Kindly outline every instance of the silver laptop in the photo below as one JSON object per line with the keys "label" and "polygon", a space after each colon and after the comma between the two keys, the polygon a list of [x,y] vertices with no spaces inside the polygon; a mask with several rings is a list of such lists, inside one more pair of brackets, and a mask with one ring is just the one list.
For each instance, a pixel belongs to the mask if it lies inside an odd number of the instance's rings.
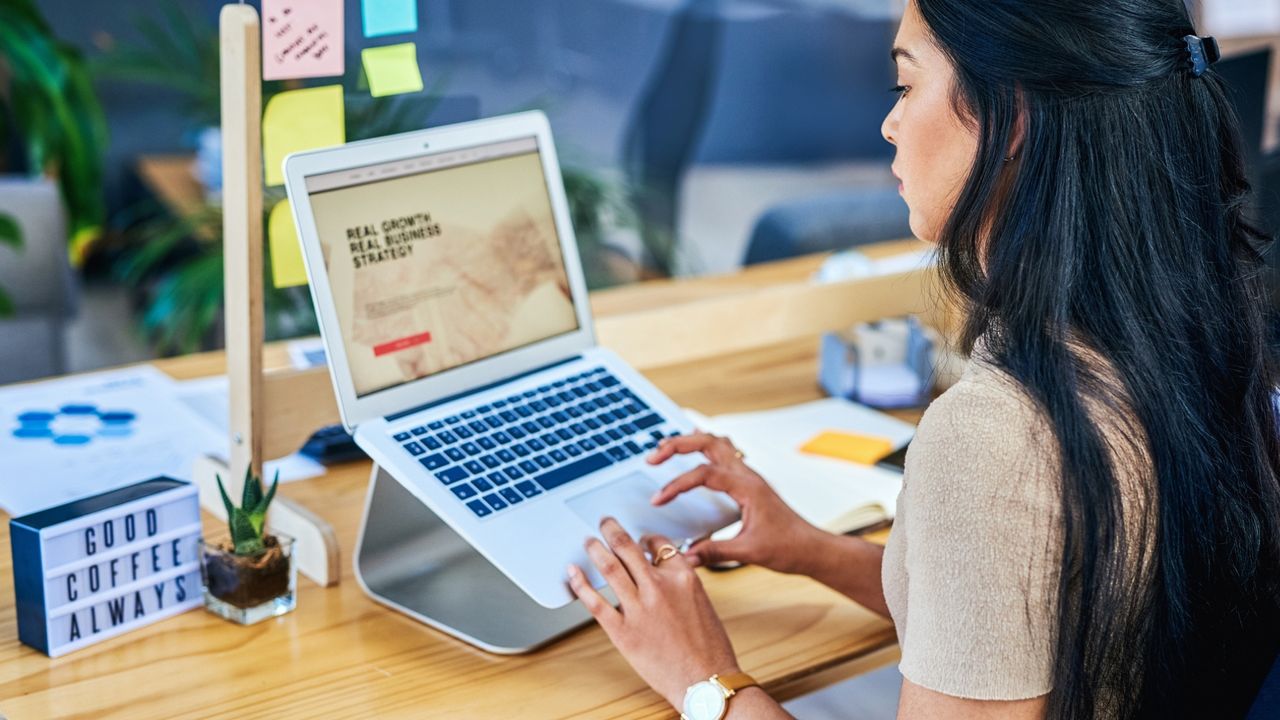
{"label": "silver laptop", "polygon": [[614,515],[633,536],[656,531],[679,541],[701,537],[737,519],[739,509],[724,495],[700,489],[659,510],[648,501],[660,486],[705,460],[699,456],[678,457],[654,469],[643,460],[660,439],[694,429],[678,406],[613,353],[596,345],[587,292],[549,126],[542,113],[532,112],[433,129],[289,156],[284,163],[287,185],[342,420],[364,451],[539,604],[554,609],[572,601],[565,570],[571,562],[583,568],[597,587],[604,586],[582,547],[604,515]]}

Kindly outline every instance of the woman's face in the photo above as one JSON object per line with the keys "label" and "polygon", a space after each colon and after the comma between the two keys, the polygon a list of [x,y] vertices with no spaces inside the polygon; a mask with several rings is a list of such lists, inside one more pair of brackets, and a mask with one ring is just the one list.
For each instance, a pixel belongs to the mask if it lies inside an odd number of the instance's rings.
{"label": "woman's face", "polygon": [[882,125],[882,135],[897,148],[892,172],[901,181],[900,190],[910,210],[910,227],[917,238],[934,243],[954,206],[976,156],[978,144],[978,134],[966,125],[953,109],[951,102],[954,72],[949,60],[932,42],[926,26],[912,3],[908,3],[893,49],[897,70],[897,84],[905,89]]}

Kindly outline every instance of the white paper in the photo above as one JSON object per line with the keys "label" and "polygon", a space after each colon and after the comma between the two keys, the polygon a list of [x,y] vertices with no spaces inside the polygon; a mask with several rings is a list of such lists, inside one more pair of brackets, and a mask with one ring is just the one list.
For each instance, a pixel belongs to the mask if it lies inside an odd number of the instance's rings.
{"label": "white paper", "polygon": [[[762,475],[786,502],[810,523],[834,532],[845,532],[894,515],[902,480],[901,474],[890,470],[800,452],[799,447],[825,430],[844,431],[887,438],[897,450],[914,436],[914,426],[869,408],[836,397],[774,410],[726,415],[710,418],[689,412],[699,427],[728,437],[744,455],[746,464]],[[723,538],[737,532],[732,525],[716,537]]]}
{"label": "white paper", "polygon": [[[129,369],[69,377],[37,383],[0,388],[0,506],[13,517],[158,476],[189,479],[195,459],[227,442],[176,397],[174,380],[149,365]],[[101,414],[115,411],[131,413],[133,420],[107,424]],[[68,406],[77,404],[95,407],[99,414],[69,414],[61,411]],[[33,412],[47,412],[54,418],[47,422],[20,422],[20,418]],[[59,444],[58,439],[83,440],[78,444]],[[48,431],[46,436],[22,437]]]}

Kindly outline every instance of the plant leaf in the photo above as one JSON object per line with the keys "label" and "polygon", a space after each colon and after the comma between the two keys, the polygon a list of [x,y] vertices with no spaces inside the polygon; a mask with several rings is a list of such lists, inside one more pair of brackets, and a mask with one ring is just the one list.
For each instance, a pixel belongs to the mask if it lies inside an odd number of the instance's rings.
{"label": "plant leaf", "polygon": [[278,484],[279,476],[279,470],[277,470],[273,479],[273,481],[265,497],[260,503],[257,511],[262,513],[265,517],[268,508],[275,495]]}
{"label": "plant leaf", "polygon": [[21,248],[23,244],[22,234],[21,229],[14,218],[4,213],[0,213],[0,245],[7,245],[16,249]]}
{"label": "plant leaf", "polygon": [[242,555],[260,551],[262,547],[261,538],[248,513],[240,509],[236,509],[231,521],[231,532],[236,554]]}
{"label": "plant leaf", "polygon": [[246,512],[253,512],[261,498],[262,494],[262,490],[260,481],[252,472],[252,464],[246,469],[241,508]]}

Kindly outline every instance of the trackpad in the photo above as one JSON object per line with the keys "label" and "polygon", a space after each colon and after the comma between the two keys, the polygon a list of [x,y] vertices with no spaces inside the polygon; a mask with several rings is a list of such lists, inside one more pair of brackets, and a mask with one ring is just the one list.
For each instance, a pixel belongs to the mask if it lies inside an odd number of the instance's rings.
{"label": "trackpad", "polygon": [[645,534],[662,534],[678,543],[686,539],[699,538],[736,520],[738,516],[736,505],[725,496],[699,488],[684,494],[663,507],[654,507],[650,502],[651,497],[661,486],[652,477],[637,471],[568,500],[566,504],[593,532],[598,534],[599,523],[605,516],[612,516],[636,539]]}

